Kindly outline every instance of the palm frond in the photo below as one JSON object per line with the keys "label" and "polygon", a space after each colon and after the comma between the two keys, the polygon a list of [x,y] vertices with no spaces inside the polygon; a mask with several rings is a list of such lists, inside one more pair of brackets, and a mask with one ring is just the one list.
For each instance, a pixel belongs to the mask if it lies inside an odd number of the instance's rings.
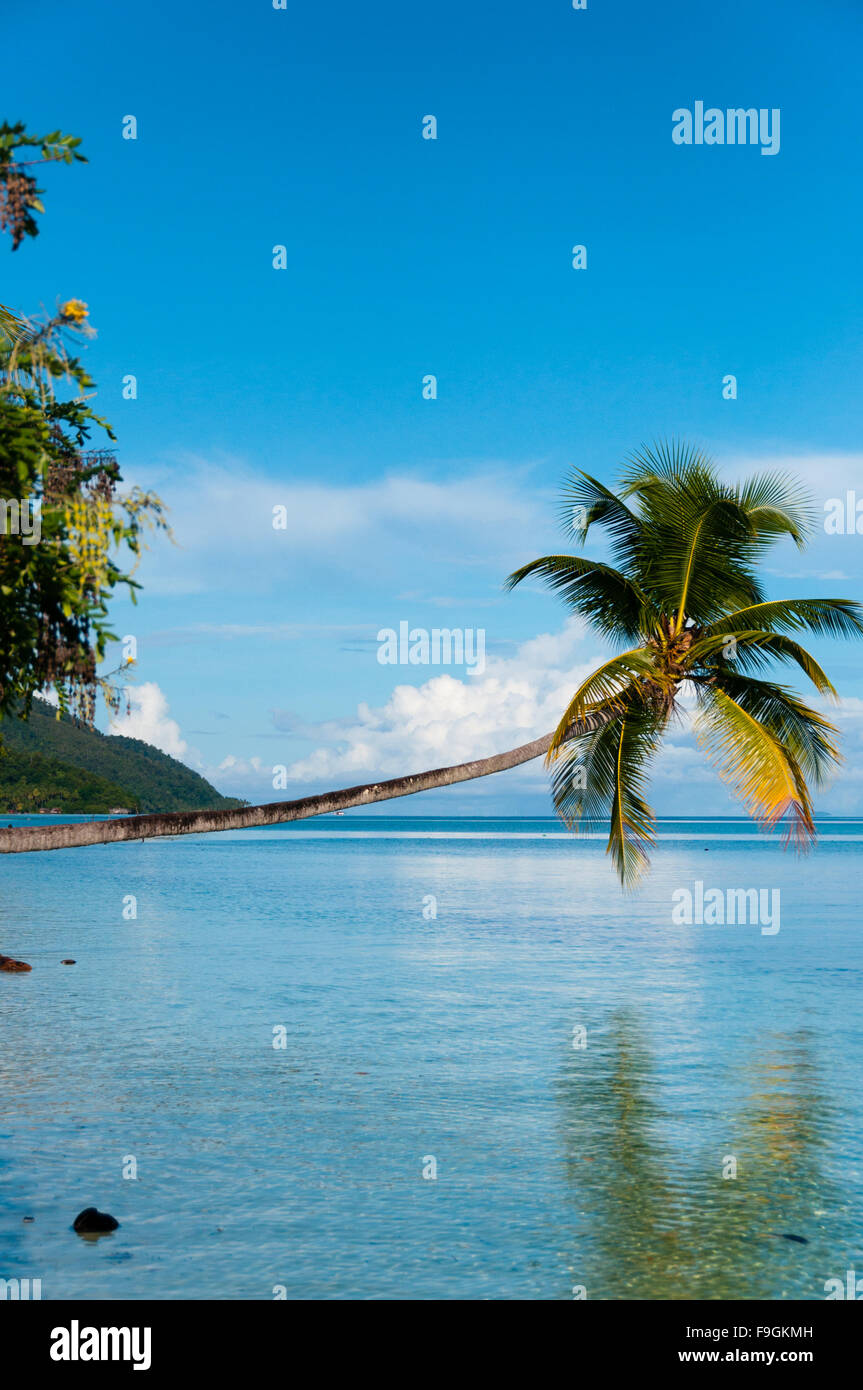
{"label": "palm frond", "polygon": [[643,523],[638,515],[629,508],[623,500],[601,482],[582,470],[574,470],[563,487],[560,508],[561,522],[580,544],[585,544],[592,525],[602,525],[608,534],[615,565],[626,570],[634,569],[645,540]]}
{"label": "palm frond", "polygon": [[707,634],[731,632],[739,628],[772,629],[789,633],[804,630],[829,636],[847,638],[863,636],[863,606],[851,599],[814,598],[810,599],[785,599],[764,601],[732,611],[715,620],[704,630]]}
{"label": "palm frond", "polygon": [[649,761],[659,744],[667,720],[648,708],[635,691],[616,719],[562,747],[553,765],[552,792],[556,810],[570,829],[610,818],[608,849],[624,887],[633,887],[648,865],[648,853],[655,840],[655,815],[644,796]]}
{"label": "palm frond", "polygon": [[756,528],[739,503],[734,490],[721,481],[711,460],[698,449],[675,440],[638,451],[628,462],[621,496],[636,499],[646,539],[640,551],[639,583],[666,612],[675,614],[679,628],[687,617],[701,624],[717,619],[728,608],[756,602],[763,598],[753,564],[756,554]]}
{"label": "palm frond", "polygon": [[0,304],[0,331],[13,343],[26,334],[27,326],[13,311]]}
{"label": "palm frond", "polygon": [[615,789],[611,812],[611,824],[607,850],[611,856],[624,888],[632,888],[649,866],[649,853],[655,841],[655,814],[644,797],[649,761],[658,748],[665,722],[644,706],[634,702],[620,720],[615,775]]}
{"label": "palm frond", "polygon": [[783,633],[746,629],[707,635],[695,640],[689,650],[689,658],[696,663],[706,662],[710,666],[710,657],[723,657],[719,664],[724,668],[727,645],[730,639],[734,642],[735,656],[727,658],[745,671],[762,669],[774,660],[795,662],[805,673],[819,692],[837,698],[835,688],[815,658],[802,646]]}
{"label": "palm frond", "polygon": [[593,713],[602,707],[621,711],[636,698],[638,678],[653,674],[655,667],[654,653],[650,648],[640,647],[614,656],[593,671],[578,688],[554,733],[546,761],[551,764],[557,752],[571,735],[571,727],[589,713]]}
{"label": "palm frond", "polygon": [[552,765],[552,794],[556,810],[568,829],[590,829],[609,816],[614,790],[619,718],[619,711],[615,709],[615,719],[570,739],[557,753]]}
{"label": "palm frond", "polygon": [[783,685],[762,680],[726,669],[714,678],[714,683],[771,733],[783,748],[787,748],[807,779],[820,788],[825,785],[841,761],[837,743],[838,730],[829,720],[806,704],[796,692]]}
{"label": "palm frond", "polygon": [[754,527],[756,540],[770,543],[782,535],[789,535],[799,548],[803,547],[814,529],[815,515],[810,496],[795,479],[784,473],[772,472],[753,476],[735,489],[736,500]]}
{"label": "palm frond", "polygon": [[613,567],[578,556],[552,555],[540,558],[518,569],[507,579],[505,587],[510,591],[529,577],[540,577],[553,590],[561,594],[565,601],[592,626],[606,636],[631,639],[638,636],[651,606],[647,597],[637,585]]}
{"label": "palm frond", "polygon": [[[738,591],[753,594],[757,592],[754,574],[741,561],[740,553],[748,540],[748,529],[737,508],[724,496],[707,501],[692,501],[688,516],[682,516],[679,539],[673,536],[663,547],[660,563],[653,568],[656,576],[667,575],[671,585],[671,594],[679,628],[687,615],[699,620],[714,607],[717,597],[727,602],[730,585],[735,585]],[[679,586],[674,597],[675,580]]]}
{"label": "palm frond", "polygon": [[789,838],[805,849],[815,839],[815,828],[810,797],[799,764],[787,746],[753,713],[716,682],[697,686],[698,705],[695,726],[697,740],[723,779],[746,806],[750,814],[765,828],[772,828],[787,818]]}
{"label": "palm frond", "polygon": [[712,459],[698,447],[676,438],[656,441],[650,446],[643,445],[629,456],[622,474],[624,486],[621,496],[647,494],[658,483],[676,483],[680,480],[698,478],[715,482],[718,476]]}

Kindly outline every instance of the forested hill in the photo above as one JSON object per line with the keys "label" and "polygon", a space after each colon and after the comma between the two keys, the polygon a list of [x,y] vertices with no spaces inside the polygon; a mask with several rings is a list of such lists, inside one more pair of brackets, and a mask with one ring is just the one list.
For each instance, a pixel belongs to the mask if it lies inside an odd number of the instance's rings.
{"label": "forested hill", "polygon": [[205,779],[185,765],[141,740],[118,736],[106,736],[63,714],[58,721],[55,708],[36,698],[29,720],[9,719],[0,720],[0,812],[43,808],[96,813],[120,806],[140,813],[232,808],[244,803],[220,795]]}

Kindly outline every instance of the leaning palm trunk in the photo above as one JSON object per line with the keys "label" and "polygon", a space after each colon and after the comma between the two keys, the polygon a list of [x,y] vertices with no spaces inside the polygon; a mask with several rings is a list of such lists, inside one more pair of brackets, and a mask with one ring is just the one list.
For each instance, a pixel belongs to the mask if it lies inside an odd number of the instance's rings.
{"label": "leaning palm trunk", "polygon": [[[335,791],[288,802],[277,802],[225,811],[203,811],[145,815],[111,820],[16,828],[0,831],[0,854],[68,848],[157,837],[252,828],[279,824],[375,803],[482,777],[520,765],[548,753],[553,737],[549,734],[497,756],[399,778]],[[590,731],[609,721],[610,714],[588,716],[572,727],[572,737]]]}

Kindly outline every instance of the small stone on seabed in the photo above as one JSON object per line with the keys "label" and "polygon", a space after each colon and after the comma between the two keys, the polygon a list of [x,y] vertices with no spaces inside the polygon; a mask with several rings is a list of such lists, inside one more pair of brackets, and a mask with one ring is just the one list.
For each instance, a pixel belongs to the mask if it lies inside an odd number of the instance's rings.
{"label": "small stone on seabed", "polygon": [[73,1228],[78,1234],[104,1233],[112,1231],[118,1228],[119,1222],[109,1214],[99,1211],[93,1206],[80,1212],[73,1224]]}
{"label": "small stone on seabed", "polygon": [[11,972],[26,972],[31,971],[32,967],[28,964],[14,959],[4,955],[0,955],[0,971]]}

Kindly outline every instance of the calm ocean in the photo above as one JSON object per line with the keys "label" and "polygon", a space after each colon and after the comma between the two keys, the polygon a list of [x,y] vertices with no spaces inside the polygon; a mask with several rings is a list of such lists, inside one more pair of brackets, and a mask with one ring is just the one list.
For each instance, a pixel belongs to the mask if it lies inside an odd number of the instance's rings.
{"label": "calm ocean", "polygon": [[[0,951],[31,963],[31,974],[0,975],[0,1278],[41,1278],[43,1298],[270,1298],[569,1299],[583,1289],[589,1299],[824,1299],[826,1281],[863,1268],[861,820],[823,820],[818,850],[801,860],[742,820],[663,821],[651,875],[636,895],[620,893],[599,839],[575,839],[550,820],[435,820],[351,815],[291,827],[1,858]],[[700,923],[697,904],[714,889],[764,890],[755,922]],[[121,1221],[114,1235],[87,1241],[69,1229],[77,1212],[94,1204]],[[695,922],[672,920],[682,889],[693,893]]]}

